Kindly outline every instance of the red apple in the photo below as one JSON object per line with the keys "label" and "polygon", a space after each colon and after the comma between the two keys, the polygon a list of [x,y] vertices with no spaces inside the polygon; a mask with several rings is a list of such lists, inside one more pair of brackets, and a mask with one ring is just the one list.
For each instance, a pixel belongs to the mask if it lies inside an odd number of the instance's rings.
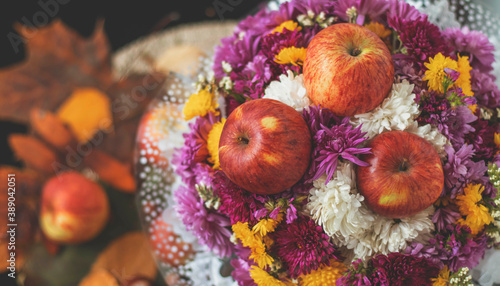
{"label": "red apple", "polygon": [[439,155],[432,145],[424,139],[414,134],[402,131],[391,131],[375,136],[366,147],[372,147],[372,154],[363,154],[359,158],[371,165],[366,167],[357,166],[357,184],[359,192],[364,196],[367,206],[377,213],[390,218],[401,218],[411,216],[420,212],[433,204],[439,198],[444,186],[444,177],[443,170]]}
{"label": "red apple", "polygon": [[58,175],[52,178],[44,185],[41,196],[40,226],[44,234],[51,240],[58,243],[67,244],[74,244],[89,241],[99,234],[108,221],[110,210],[107,196],[101,186],[76,172],[70,171]]}
{"label": "red apple", "polygon": [[221,168],[230,180],[247,191],[258,194],[274,194],[285,190],[299,181],[308,168],[311,154],[311,137],[309,129],[301,114],[290,106],[272,99],[260,99],[247,102],[241,105],[230,114],[224,126],[219,143],[219,155]]}
{"label": "red apple", "polygon": [[333,25],[319,32],[311,41],[308,47],[303,69],[304,81],[307,92],[313,102],[331,110],[336,114],[342,116],[350,116],[370,111],[379,105],[388,94],[394,80],[394,66],[390,52],[384,43],[377,35],[366,28],[356,24],[343,23]]}

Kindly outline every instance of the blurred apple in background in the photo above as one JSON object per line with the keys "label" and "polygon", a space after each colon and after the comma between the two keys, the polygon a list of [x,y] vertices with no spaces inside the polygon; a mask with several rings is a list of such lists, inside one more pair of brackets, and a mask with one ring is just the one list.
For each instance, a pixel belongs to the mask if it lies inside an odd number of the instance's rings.
{"label": "blurred apple in background", "polygon": [[366,28],[357,24],[341,23],[326,28],[318,33],[311,41],[307,48],[307,53],[303,69],[305,87],[312,101],[316,104],[329,109],[339,116],[350,116],[367,112],[373,109],[380,104],[390,91],[394,78],[394,66],[390,52],[384,43],[377,35]]}
{"label": "blurred apple in background", "polygon": [[311,138],[309,129],[301,114],[291,107],[278,101],[270,99],[260,99],[247,102],[241,105],[230,114],[224,126],[219,143],[219,155],[221,167],[229,179],[247,191],[258,194],[274,194],[285,190],[299,181],[308,168],[311,154]]}
{"label": "blurred apple in background", "polygon": [[424,139],[414,134],[402,131],[389,131],[376,136],[365,146],[371,148],[372,154],[362,154],[359,159],[371,164],[367,167],[357,166],[357,184],[359,192],[365,197],[365,201],[369,208],[381,215],[392,218],[400,218],[412,216],[432,205],[439,198],[444,186],[444,177],[443,170],[439,155],[432,145]]}
{"label": "blurred apple in background", "polygon": [[40,224],[43,233],[52,241],[63,244],[75,244],[85,242],[90,240],[97,236],[105,226],[109,218],[110,210],[108,199],[104,190],[100,185],[86,178],[78,172],[71,171],[62,173],[54,177],[47,181],[42,190],[41,199]]}

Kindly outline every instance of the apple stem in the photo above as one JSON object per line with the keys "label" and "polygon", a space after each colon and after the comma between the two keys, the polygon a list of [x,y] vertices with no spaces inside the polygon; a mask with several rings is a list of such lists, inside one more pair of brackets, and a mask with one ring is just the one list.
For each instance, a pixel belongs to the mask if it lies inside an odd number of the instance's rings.
{"label": "apple stem", "polygon": [[237,140],[239,144],[245,144],[245,145],[249,143],[249,139],[244,137],[238,137]]}
{"label": "apple stem", "polygon": [[407,159],[405,158],[404,158],[399,167],[399,171],[403,172],[408,170],[409,166],[409,163]]}
{"label": "apple stem", "polygon": [[360,53],[361,55],[361,51],[360,49],[356,47],[356,48],[351,49],[350,53],[352,57],[353,56],[355,57],[358,56]]}

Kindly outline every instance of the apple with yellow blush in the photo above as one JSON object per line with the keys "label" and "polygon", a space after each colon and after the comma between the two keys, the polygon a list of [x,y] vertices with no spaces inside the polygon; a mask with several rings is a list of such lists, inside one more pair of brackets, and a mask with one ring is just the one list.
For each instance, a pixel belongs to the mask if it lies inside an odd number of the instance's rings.
{"label": "apple with yellow blush", "polygon": [[221,168],[230,180],[247,191],[258,194],[273,194],[281,192],[292,186],[300,180],[309,166],[312,145],[310,129],[300,113],[293,108],[279,101],[270,99],[257,99],[242,104],[229,115],[222,131],[219,143],[219,156]]}
{"label": "apple with yellow blush", "polygon": [[304,64],[303,73],[305,87],[313,103],[329,109],[338,116],[350,116],[367,112],[378,106],[390,92],[394,79],[394,66],[391,54],[384,42],[374,33],[365,27],[356,24],[346,23],[332,25],[324,29],[314,36],[307,48],[307,52]]}
{"label": "apple with yellow blush", "polygon": [[368,142],[366,147],[371,148],[372,154],[363,154],[359,157],[370,166],[357,166],[356,173],[358,192],[364,196],[366,205],[375,212],[384,216],[392,218],[402,218],[414,215],[428,208],[439,198],[444,186],[444,175],[441,160],[436,150],[429,142],[415,134],[403,131],[389,131],[376,136]]}
{"label": "apple with yellow blush", "polygon": [[40,222],[41,229],[45,236],[56,243],[65,244],[76,244],[86,242],[97,236],[106,225],[110,214],[110,209],[107,196],[103,188],[98,184],[85,177],[77,172],[69,171],[57,175],[47,181],[42,190],[41,199]]}

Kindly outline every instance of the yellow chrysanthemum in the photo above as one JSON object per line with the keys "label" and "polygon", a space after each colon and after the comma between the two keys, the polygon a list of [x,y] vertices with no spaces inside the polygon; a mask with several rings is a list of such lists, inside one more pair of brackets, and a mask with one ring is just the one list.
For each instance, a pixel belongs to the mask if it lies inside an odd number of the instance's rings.
{"label": "yellow chrysanthemum", "polygon": [[458,62],[457,60],[458,67],[457,71],[461,74],[455,83],[455,85],[461,88],[464,95],[469,96],[473,96],[474,94],[471,89],[471,79],[470,72],[472,68],[469,63],[469,58],[466,56],[462,57],[458,54]]}
{"label": "yellow chrysanthemum", "polygon": [[294,31],[296,28],[298,32],[302,30],[302,27],[299,26],[298,23],[294,22],[293,20],[289,20],[284,22],[275,28],[272,32],[273,33],[283,33],[283,30],[286,29],[290,31]]}
{"label": "yellow chrysanthemum", "polygon": [[494,143],[496,144],[497,148],[500,148],[500,135],[499,133],[495,133],[494,136]]}
{"label": "yellow chrysanthemum", "polygon": [[449,285],[450,276],[450,272],[447,266],[444,266],[440,271],[438,277],[436,278],[432,278],[431,281],[433,282],[432,286],[445,286]]}
{"label": "yellow chrysanthemum", "polygon": [[275,60],[274,61],[279,64],[292,64],[296,66],[299,65],[303,65],[306,55],[306,48],[288,47],[287,48],[283,48],[279,53],[279,54],[275,56]]}
{"label": "yellow chrysanthemum", "polygon": [[368,24],[364,25],[366,28],[373,32],[382,39],[383,39],[391,35],[393,33],[388,29],[386,29],[384,25],[380,23],[376,22],[371,22]]}
{"label": "yellow chrysanthemum", "polygon": [[208,159],[209,163],[213,164],[213,169],[217,169],[216,170],[220,168],[219,153],[219,143],[222,130],[226,121],[227,120],[223,117],[221,121],[214,124],[211,131],[209,132],[207,142],[207,146],[210,156]]}
{"label": "yellow chrysanthemum", "polygon": [[211,111],[216,115],[220,114],[216,110],[219,106],[217,102],[216,96],[212,93],[205,89],[197,93],[192,94],[189,98],[184,107],[183,112],[185,120],[189,120],[197,116],[204,116]]}
{"label": "yellow chrysanthemum", "polygon": [[461,219],[457,222],[460,224],[464,224],[470,227],[472,235],[474,235],[481,231],[484,227],[486,225],[494,221],[486,206],[482,204],[482,198],[481,194],[484,189],[482,185],[478,184],[474,185],[469,183],[464,189],[464,194],[456,196],[456,204],[459,208],[461,215],[466,216],[465,220]]}
{"label": "yellow chrysanthemum", "polygon": [[312,270],[310,274],[300,276],[299,279],[300,282],[299,285],[304,286],[320,286],[324,285],[328,286],[332,286],[336,285],[336,280],[341,277],[343,273],[347,270],[346,266],[342,263],[335,261],[331,261],[330,266],[324,266],[316,270]]}
{"label": "yellow chrysanthemum", "polygon": [[269,218],[270,219],[264,218],[263,218],[255,225],[254,225],[252,229],[254,233],[258,233],[262,236],[268,235],[266,234],[272,232],[273,232],[278,224],[279,224],[279,221]]}
{"label": "yellow chrysanthemum", "polygon": [[249,271],[251,277],[258,286],[287,286],[287,284],[279,280],[272,276],[264,270],[254,265],[253,265]]}
{"label": "yellow chrysanthemum", "polygon": [[266,251],[266,247],[264,243],[261,241],[257,240],[256,239],[250,247],[251,251],[249,258],[254,260],[255,264],[256,262],[260,268],[264,268],[266,266],[271,265],[274,260]]}
{"label": "yellow chrysanthemum", "polygon": [[473,114],[476,112],[477,108],[477,104],[473,104],[475,105],[470,105],[466,106],[471,110],[472,115]]}
{"label": "yellow chrysanthemum", "polygon": [[232,225],[232,230],[234,233],[236,238],[241,240],[242,243],[244,247],[249,247],[255,243],[256,239],[256,238],[254,234],[249,227],[248,222],[243,223],[241,222],[237,222],[236,224]]}
{"label": "yellow chrysanthemum", "polygon": [[443,55],[440,53],[433,58],[430,58],[429,63],[425,63],[426,68],[429,69],[425,73],[424,80],[428,81],[428,85],[430,90],[436,91],[444,93],[443,82],[444,78],[446,75],[444,71],[445,68],[449,68],[454,70],[458,70],[458,63],[452,59]]}

